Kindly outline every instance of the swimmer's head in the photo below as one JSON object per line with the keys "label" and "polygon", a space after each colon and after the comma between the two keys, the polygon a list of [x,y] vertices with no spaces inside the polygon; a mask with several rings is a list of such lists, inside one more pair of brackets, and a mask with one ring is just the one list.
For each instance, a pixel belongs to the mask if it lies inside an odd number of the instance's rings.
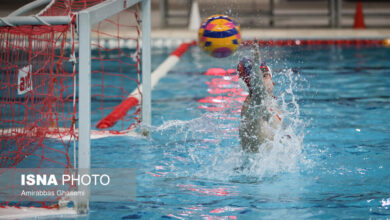
{"label": "swimmer's head", "polygon": [[262,75],[263,79],[263,83],[265,87],[268,94],[272,95],[274,87],[274,84],[272,80],[272,74],[271,70],[265,63],[261,63],[260,68]]}
{"label": "swimmer's head", "polygon": [[[239,76],[246,84],[250,91],[251,90],[251,86],[250,84],[253,65],[254,65],[253,60],[247,57],[243,57],[240,61],[237,67],[237,71],[239,75]],[[263,62],[260,66],[260,75],[261,73],[263,80],[262,80],[264,87],[265,85],[266,90],[269,95],[272,95],[274,87],[274,84],[272,80],[272,72],[270,68]]]}
{"label": "swimmer's head", "polygon": [[252,59],[251,59],[248,57],[243,57],[240,61],[237,67],[237,72],[239,73],[239,77],[247,84],[248,88],[250,88],[250,76],[252,71],[253,63]]}

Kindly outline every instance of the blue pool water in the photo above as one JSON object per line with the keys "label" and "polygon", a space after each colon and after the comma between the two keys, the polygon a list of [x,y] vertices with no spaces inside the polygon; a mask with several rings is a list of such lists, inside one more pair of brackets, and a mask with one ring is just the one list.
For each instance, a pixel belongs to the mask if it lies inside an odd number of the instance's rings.
{"label": "blue pool water", "polygon": [[[137,167],[137,199],[133,202],[92,202],[89,219],[201,219],[300,219],[304,218],[325,219],[358,218],[387,219],[390,215],[390,48],[342,46],[300,46],[296,47],[277,47],[261,48],[263,58],[274,70],[275,94],[281,107],[284,124],[279,133],[292,135],[292,139],[275,141],[272,152],[249,156],[242,153],[239,142],[238,131],[240,115],[239,111],[244,96],[233,76],[229,77],[204,75],[207,69],[217,67],[227,69],[236,67],[237,56],[224,59],[214,59],[204,54],[197,48],[192,48],[158,85],[153,92],[153,125],[150,138],[114,137],[92,141],[92,167]],[[163,61],[171,50],[153,50],[153,68]],[[245,169],[236,169],[245,163]]]}

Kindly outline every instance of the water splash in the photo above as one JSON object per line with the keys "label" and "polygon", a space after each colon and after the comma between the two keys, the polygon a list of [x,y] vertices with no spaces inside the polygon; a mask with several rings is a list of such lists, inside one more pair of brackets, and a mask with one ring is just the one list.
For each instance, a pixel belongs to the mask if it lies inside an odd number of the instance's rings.
{"label": "water splash", "polygon": [[242,173],[249,176],[262,177],[269,177],[282,172],[293,172],[297,170],[298,164],[302,158],[304,131],[305,123],[300,118],[300,109],[293,89],[297,87],[297,83],[300,79],[300,75],[295,75],[290,69],[279,74],[278,84],[287,85],[280,95],[280,111],[283,113],[279,116],[283,119],[282,125],[277,127],[274,132],[275,135],[273,140],[269,140],[259,146],[260,152],[255,154],[250,154],[250,155],[243,153],[242,158],[243,166]]}
{"label": "water splash", "polygon": [[275,93],[280,97],[277,101],[282,112],[283,124],[276,129],[274,139],[260,145],[260,149],[267,149],[263,146],[268,145],[272,146],[269,151],[263,150],[257,153],[244,153],[240,145],[238,131],[240,120],[239,113],[227,109],[221,112],[205,113],[198,118],[187,121],[171,120],[153,129],[154,146],[164,146],[164,157],[157,163],[165,165],[164,173],[166,177],[190,177],[210,179],[225,181],[260,181],[284,172],[296,172],[299,168],[299,163],[303,161],[303,148],[304,128],[308,125],[300,119],[300,109],[294,92],[304,80],[300,75],[288,69],[274,74],[277,84],[283,86]]}
{"label": "water splash", "polygon": [[[278,100],[282,114],[280,115],[283,120],[282,126],[277,127],[274,131],[275,135],[273,140],[269,140],[259,146],[260,151],[257,153],[246,153],[240,148],[220,162],[219,166],[213,168],[220,177],[228,177],[233,181],[257,181],[261,180],[265,177],[271,177],[283,172],[293,172],[298,170],[300,162],[306,163],[303,156],[303,147],[304,129],[308,124],[300,119],[300,110],[294,90],[300,87],[305,80],[299,75],[288,69],[276,74],[277,83],[285,86],[278,91],[280,99]],[[229,166],[230,170],[225,169]]]}

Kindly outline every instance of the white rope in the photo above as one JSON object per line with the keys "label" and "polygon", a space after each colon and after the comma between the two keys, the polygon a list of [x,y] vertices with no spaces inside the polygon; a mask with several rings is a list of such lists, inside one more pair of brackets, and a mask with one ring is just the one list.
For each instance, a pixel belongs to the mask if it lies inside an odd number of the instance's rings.
{"label": "white rope", "polygon": [[[74,64],[78,63],[77,62],[77,60],[75,56],[75,52],[72,52],[74,53],[70,55],[70,57],[69,61],[73,63]],[[75,40],[73,38],[72,36],[72,40]],[[75,69],[75,66],[74,67]]]}

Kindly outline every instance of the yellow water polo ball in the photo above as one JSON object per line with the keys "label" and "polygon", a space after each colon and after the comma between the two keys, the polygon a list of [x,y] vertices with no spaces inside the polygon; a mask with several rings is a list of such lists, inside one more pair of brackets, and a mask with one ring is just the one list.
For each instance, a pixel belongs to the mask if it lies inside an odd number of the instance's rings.
{"label": "yellow water polo ball", "polygon": [[382,42],[383,46],[388,47],[390,47],[390,38],[386,38],[388,39],[384,39]]}
{"label": "yellow water polo ball", "polygon": [[241,37],[240,26],[234,20],[229,17],[225,15],[213,15],[204,20],[199,29],[198,35],[199,39],[199,46],[207,53],[214,57],[218,58],[222,58],[227,57],[231,55],[236,51],[239,46],[241,42]]}

